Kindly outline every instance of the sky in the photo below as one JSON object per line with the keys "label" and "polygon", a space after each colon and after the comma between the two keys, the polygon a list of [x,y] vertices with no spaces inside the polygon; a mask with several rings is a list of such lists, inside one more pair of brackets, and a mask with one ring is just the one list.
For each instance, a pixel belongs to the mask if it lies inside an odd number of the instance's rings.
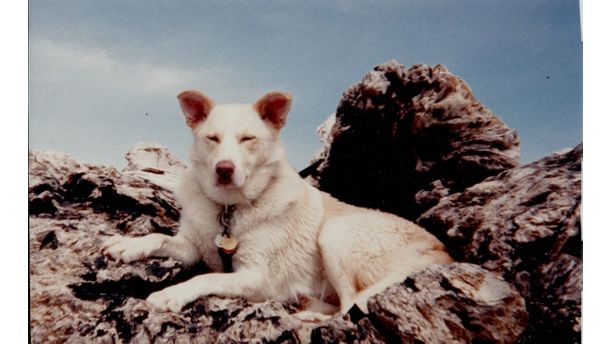
{"label": "sky", "polygon": [[253,102],[271,89],[293,93],[293,106],[281,137],[291,164],[301,170],[321,147],[316,129],[336,109],[342,93],[376,65],[394,59],[408,67],[415,64],[442,65],[467,82],[478,99],[520,135],[522,163],[526,163],[582,142],[582,53],[579,2],[563,0],[428,0],[260,1],[112,1],[51,1],[29,0],[29,148],[63,151],[80,161],[124,167],[126,152],[138,142],[158,142],[186,162],[192,139],[178,106],[176,95],[186,89],[199,89],[218,103]]}

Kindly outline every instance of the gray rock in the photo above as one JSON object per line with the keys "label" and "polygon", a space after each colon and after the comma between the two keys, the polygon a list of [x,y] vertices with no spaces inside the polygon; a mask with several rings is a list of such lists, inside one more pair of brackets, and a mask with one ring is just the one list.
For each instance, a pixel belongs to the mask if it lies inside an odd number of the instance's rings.
{"label": "gray rock", "polygon": [[307,171],[316,186],[349,203],[389,211],[413,220],[425,210],[436,204],[440,198],[456,192],[519,164],[519,143],[517,133],[509,128],[487,108],[476,100],[468,85],[441,65],[434,66],[416,65],[408,69],[394,60],[376,67],[359,82],[345,91],[338,106],[333,127],[330,119],[319,129],[325,146],[313,162],[316,167]]}
{"label": "gray rock", "polygon": [[425,212],[417,222],[432,232],[446,244],[452,256],[458,260],[478,264],[487,269],[502,274],[506,280],[513,283],[527,300],[530,311],[530,331],[526,334],[530,342],[579,343],[581,335],[582,249],[581,234],[581,180],[582,144],[567,153],[554,155],[518,168],[514,168],[441,200],[438,205]]}
{"label": "gray rock", "polygon": [[127,153],[125,157],[128,162],[127,166],[124,169],[124,171],[142,171],[157,174],[163,174],[172,173],[177,174],[186,168],[186,165],[180,161],[177,157],[173,156],[167,148],[153,142],[149,143],[141,143],[137,144]]}
{"label": "gray rock", "polygon": [[378,330],[371,322],[368,318],[363,318],[356,321],[351,321],[348,315],[336,315],[332,318],[324,322],[312,330],[310,339],[312,343],[324,343],[328,344],[335,343],[356,343],[381,344],[388,343],[387,338],[382,334]]}
{"label": "gray rock", "polygon": [[514,343],[523,332],[528,317],[522,296],[498,275],[489,272],[477,266],[463,263],[455,263],[450,265],[433,267],[411,276],[401,285],[395,285],[383,293],[376,296],[369,303],[374,321],[386,329],[386,332],[405,342],[442,343],[470,343],[475,342]]}
{"label": "gray rock", "polygon": [[[528,315],[523,297],[498,275],[471,264],[455,263],[449,265],[432,267],[410,276],[401,284],[396,284],[369,300],[369,316],[354,324],[343,318],[333,318],[312,333],[319,343],[333,343],[335,338],[343,338],[342,342],[363,343],[375,342],[420,343],[513,343],[519,339],[527,323]],[[363,333],[368,334],[370,338],[365,337]]]}

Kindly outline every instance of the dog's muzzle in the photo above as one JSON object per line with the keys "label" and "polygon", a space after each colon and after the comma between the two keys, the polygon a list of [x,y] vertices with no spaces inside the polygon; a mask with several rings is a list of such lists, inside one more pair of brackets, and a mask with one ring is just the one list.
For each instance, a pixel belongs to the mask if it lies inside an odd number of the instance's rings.
{"label": "dog's muzzle", "polygon": [[222,160],[217,163],[215,167],[215,171],[217,175],[217,180],[219,184],[223,185],[227,185],[232,184],[233,180],[234,170],[235,172],[235,166],[233,162],[228,160]]}

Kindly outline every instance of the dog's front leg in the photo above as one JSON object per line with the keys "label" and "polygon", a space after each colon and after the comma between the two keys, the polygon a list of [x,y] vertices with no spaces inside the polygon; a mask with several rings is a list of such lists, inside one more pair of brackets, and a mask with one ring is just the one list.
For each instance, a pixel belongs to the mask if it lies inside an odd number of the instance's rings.
{"label": "dog's front leg", "polygon": [[120,260],[126,263],[147,258],[151,256],[166,257],[171,257],[182,262],[185,265],[192,265],[200,260],[200,256],[196,248],[184,237],[180,233],[172,237],[167,235],[159,234],[156,233],[134,238],[115,235],[105,240],[102,244],[102,249],[105,254],[116,260]]}
{"label": "dog's front leg", "polygon": [[167,310],[178,312],[188,303],[193,301],[200,297],[208,295],[214,295],[230,297],[236,297],[241,296],[249,299],[261,297],[257,292],[262,288],[262,276],[261,272],[255,269],[246,269],[235,272],[229,273],[211,273],[197,276],[185,282],[169,287],[157,292],[152,293],[146,300],[161,310]]}

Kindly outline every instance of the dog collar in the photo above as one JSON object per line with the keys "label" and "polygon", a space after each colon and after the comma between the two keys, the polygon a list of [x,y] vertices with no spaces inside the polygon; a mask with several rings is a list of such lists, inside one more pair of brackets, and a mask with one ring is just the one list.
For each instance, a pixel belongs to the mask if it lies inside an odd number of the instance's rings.
{"label": "dog collar", "polygon": [[215,238],[215,244],[218,248],[218,253],[222,262],[224,272],[233,272],[233,266],[232,257],[237,252],[238,242],[235,237],[231,235],[231,226],[234,213],[236,209],[236,205],[223,205],[218,216],[218,222],[221,227],[221,233],[217,234]]}

